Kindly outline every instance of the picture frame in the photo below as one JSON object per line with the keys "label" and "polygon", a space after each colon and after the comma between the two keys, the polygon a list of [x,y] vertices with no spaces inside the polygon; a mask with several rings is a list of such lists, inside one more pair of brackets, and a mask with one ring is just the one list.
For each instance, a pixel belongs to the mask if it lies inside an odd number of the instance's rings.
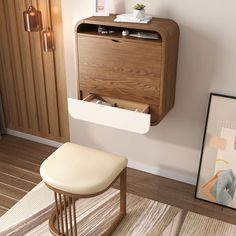
{"label": "picture frame", "polygon": [[227,208],[236,209],[236,97],[214,93],[210,93],[207,115],[201,152],[201,156],[195,194],[195,198],[208,202],[222,206]]}
{"label": "picture frame", "polygon": [[109,16],[109,1],[107,0],[94,0],[93,7],[93,15],[96,16]]}

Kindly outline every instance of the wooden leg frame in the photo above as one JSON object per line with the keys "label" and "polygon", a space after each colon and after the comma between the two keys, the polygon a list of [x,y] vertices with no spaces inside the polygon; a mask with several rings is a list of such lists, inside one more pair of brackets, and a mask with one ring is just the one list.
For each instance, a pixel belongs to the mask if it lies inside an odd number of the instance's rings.
{"label": "wooden leg frame", "polygon": [[80,198],[87,198],[91,197],[96,196],[104,192],[120,177],[120,210],[119,214],[116,218],[112,224],[101,236],[110,236],[115,230],[122,220],[126,214],[126,197],[127,179],[126,181],[127,176],[127,172],[126,167],[115,180],[108,188],[103,191],[96,194],[90,195],[77,195],[63,192],[59,190],[47,185],[51,189],[54,191],[55,199],[55,208],[51,215],[49,219],[49,228],[52,235],[57,236],[77,236],[77,232],[76,215],[75,201]]}

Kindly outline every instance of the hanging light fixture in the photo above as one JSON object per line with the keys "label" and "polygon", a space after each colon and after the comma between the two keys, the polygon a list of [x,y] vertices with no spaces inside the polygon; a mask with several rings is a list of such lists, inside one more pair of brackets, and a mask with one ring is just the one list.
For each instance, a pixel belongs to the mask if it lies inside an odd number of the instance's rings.
{"label": "hanging light fixture", "polygon": [[47,27],[42,33],[43,41],[44,51],[46,52],[50,52],[54,50],[55,50],[54,38],[54,34],[50,27]]}
{"label": "hanging light fixture", "polygon": [[51,52],[55,50],[54,35],[54,33],[50,26],[51,20],[51,12],[49,2],[49,0],[46,0],[47,6],[47,25],[48,25],[44,31],[42,32],[43,46],[45,52]]}
{"label": "hanging light fixture", "polygon": [[25,31],[30,32],[37,32],[42,30],[42,16],[40,11],[35,8],[32,4],[32,0],[30,3],[30,5],[27,10],[23,12],[23,16],[24,22]]}

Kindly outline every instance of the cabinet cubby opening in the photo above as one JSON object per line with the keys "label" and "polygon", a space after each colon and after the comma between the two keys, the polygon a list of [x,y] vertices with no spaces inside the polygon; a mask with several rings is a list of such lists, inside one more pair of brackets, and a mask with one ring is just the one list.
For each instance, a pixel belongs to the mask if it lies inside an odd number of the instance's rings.
{"label": "cabinet cubby opening", "polygon": [[[103,29],[106,31],[113,31],[113,33],[109,33],[105,34],[99,33],[98,30],[99,25],[93,24],[86,24],[84,23],[80,25],[77,30],[77,33],[87,35],[85,34],[91,35],[105,37],[111,37],[129,39],[145,41],[151,41],[160,43],[162,40],[161,35],[155,31],[147,30],[142,30],[133,28],[119,27],[110,26],[104,25],[100,25],[105,28]],[[122,36],[122,31],[124,30],[128,30],[129,32],[129,34],[134,34],[139,32],[146,33],[157,34],[159,38],[159,39],[140,38],[131,36]]]}

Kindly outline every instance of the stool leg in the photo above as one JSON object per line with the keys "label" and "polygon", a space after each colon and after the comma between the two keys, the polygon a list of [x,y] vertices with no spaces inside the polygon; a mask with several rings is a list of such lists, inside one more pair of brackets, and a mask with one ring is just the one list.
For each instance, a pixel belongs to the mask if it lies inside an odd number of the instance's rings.
{"label": "stool leg", "polygon": [[[55,192],[55,209],[49,219],[49,229],[53,236],[64,236],[68,236],[69,234],[69,230],[68,226],[70,225],[70,235],[77,235],[76,214],[76,208],[75,204],[76,198],[72,197],[68,195],[68,196]],[[127,181],[127,168],[125,168],[120,174],[119,176],[120,180],[120,210],[119,214],[114,220],[112,224],[102,235],[103,236],[109,236],[113,233],[120,223],[126,214],[126,203]],[[64,210],[65,222],[65,229],[64,226],[63,212]],[[57,225],[55,228],[55,224]],[[66,230],[66,235],[65,233]]]}
{"label": "stool leg", "polygon": [[117,216],[112,224],[102,235],[103,236],[111,236],[112,234],[118,226],[124,217],[125,217],[126,213],[126,196],[127,182],[126,184],[127,179],[126,174],[127,176],[127,170],[126,168],[121,172],[120,177],[120,212],[118,216]]}
{"label": "stool leg", "polygon": [[68,206],[67,208],[68,203],[67,205],[67,199],[65,195],[63,195],[64,199],[64,209],[65,217],[65,221],[66,235],[69,235],[68,223],[67,212]]}
{"label": "stool leg", "polygon": [[54,194],[55,198],[55,208],[52,213],[49,219],[49,227],[50,231],[53,236],[64,235],[63,217],[63,208],[65,211],[65,204],[66,203],[62,202],[62,197],[60,193],[55,192]]}
{"label": "stool leg", "polygon": [[[76,212],[76,204],[75,206],[76,199],[72,197],[68,196],[55,192],[55,208],[51,215],[49,219],[49,227],[50,231],[53,236],[77,236]],[[69,228],[70,225],[70,230]]]}
{"label": "stool leg", "polygon": [[63,213],[63,209],[62,196],[63,195],[59,194],[59,203],[60,209],[59,207],[60,211],[61,224],[62,234],[64,235],[65,234],[64,231],[64,226]]}
{"label": "stool leg", "polygon": [[127,184],[127,168],[125,168],[122,172],[120,178],[120,211],[125,217],[126,213],[126,200]]}
{"label": "stool leg", "polygon": [[69,201],[68,205],[69,211],[69,216],[70,230],[71,236],[73,236],[73,232],[72,219],[72,214],[71,209],[72,203],[72,199],[73,198],[69,197]]}
{"label": "stool leg", "polygon": [[58,208],[59,210],[58,203],[57,194],[58,193],[54,192],[55,200],[55,207],[56,217],[57,229],[58,233],[60,233],[60,229],[59,218],[59,212]]}
{"label": "stool leg", "polygon": [[75,200],[73,197],[72,201],[73,203],[73,210],[74,224],[74,232],[76,236],[77,234],[77,230],[76,217],[76,211]]}

